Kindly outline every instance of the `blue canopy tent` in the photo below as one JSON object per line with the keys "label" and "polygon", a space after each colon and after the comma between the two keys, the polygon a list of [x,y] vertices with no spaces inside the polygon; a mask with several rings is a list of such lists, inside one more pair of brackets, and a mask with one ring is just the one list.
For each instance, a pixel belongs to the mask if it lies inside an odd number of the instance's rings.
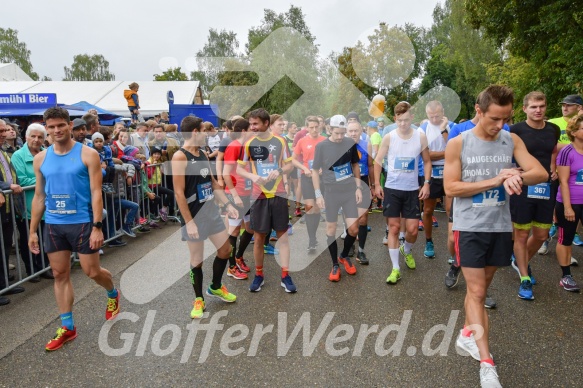
{"label": "blue canopy tent", "polygon": [[[81,117],[84,115],[88,113],[88,111],[81,108],[77,106],[70,105],[58,104],[58,106],[67,110],[71,118],[72,117]],[[38,110],[33,113],[28,114],[31,116],[43,116],[46,109],[42,109],[44,110],[38,111]]]}
{"label": "blue canopy tent", "polygon": [[123,116],[121,116],[113,113],[97,106],[91,104],[85,101],[81,101],[71,105],[71,106],[78,107],[86,111],[91,110],[89,109],[94,109],[98,112],[98,116],[100,120],[101,124],[108,125],[113,125],[116,120],[114,120]]}

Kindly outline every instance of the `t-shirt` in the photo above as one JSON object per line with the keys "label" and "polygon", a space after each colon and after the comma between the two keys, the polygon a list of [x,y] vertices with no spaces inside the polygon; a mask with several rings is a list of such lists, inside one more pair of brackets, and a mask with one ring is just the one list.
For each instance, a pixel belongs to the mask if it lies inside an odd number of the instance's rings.
{"label": "t-shirt", "polygon": [[229,144],[233,141],[229,136],[225,136],[221,141],[218,148],[219,152],[225,153],[226,150]]}
{"label": "t-shirt", "polygon": [[[557,166],[570,166],[570,174],[568,184],[571,204],[583,204],[583,155],[577,152],[573,145],[569,144],[560,151],[559,152],[557,158]],[[560,188],[557,194],[557,201],[563,203],[563,200]]]}
{"label": "t-shirt", "polygon": [[511,126],[509,131],[519,136],[524,142],[529,153],[538,160],[545,169],[550,173],[551,160],[553,151],[555,148],[560,135],[560,130],[557,125],[547,122],[544,128],[540,129],[531,128],[526,122],[521,122]]}
{"label": "t-shirt", "polygon": [[341,142],[333,142],[327,139],[317,144],[312,169],[317,170],[322,169],[322,180],[325,186],[344,186],[355,185],[354,177],[352,169],[352,164],[359,162],[359,156],[356,147],[356,143],[350,138],[344,137]]}
{"label": "t-shirt", "polygon": [[[243,147],[239,140],[231,140],[225,151],[223,160],[225,165],[234,165],[230,175],[232,180],[235,187],[235,190],[240,197],[246,197],[251,195],[252,181],[248,179],[245,179],[236,174],[237,162],[242,157]],[[226,192],[230,193],[229,187],[226,187]]]}
{"label": "t-shirt", "polygon": [[[448,137],[448,141],[456,137],[461,133],[471,129],[475,127],[475,124],[470,120],[469,120],[462,123],[456,124],[450,129]],[[503,130],[508,131],[510,131],[509,125],[505,124],[504,123]]]}
{"label": "t-shirt", "polygon": [[[258,175],[262,177],[267,177],[271,171],[276,170],[281,167],[286,163],[291,161],[291,157],[285,140],[281,137],[271,134],[267,138],[263,138],[256,136],[246,142],[244,146],[243,158],[238,162],[245,166],[249,165],[251,173]],[[257,199],[272,198],[277,194],[282,194],[286,193],[283,183],[282,175],[272,181],[268,182],[263,186],[255,184],[253,186],[252,196]]]}
{"label": "t-shirt", "polygon": [[565,117],[557,117],[559,118],[554,118],[547,121],[556,125],[560,128],[561,134],[560,138],[558,143],[563,144],[570,144],[571,142],[568,137],[566,133],[566,129],[568,124],[568,121],[563,118]]}
{"label": "t-shirt", "polygon": [[[294,153],[302,158],[302,164],[309,169],[312,169],[312,165],[314,158],[315,151],[317,144],[327,139],[323,136],[318,136],[317,138],[313,138],[310,136],[305,136],[304,138],[300,139],[294,148]],[[304,174],[303,169],[300,173]]]}
{"label": "t-shirt", "polygon": [[374,132],[371,136],[370,134],[370,141],[372,145],[375,145],[380,146],[380,145],[382,141],[382,137],[378,132]]}
{"label": "t-shirt", "polygon": [[294,137],[293,143],[293,147],[295,150],[295,147],[299,141],[301,139],[305,137],[308,133],[308,132],[307,128],[304,128],[299,131],[298,131]]}
{"label": "t-shirt", "polygon": [[[443,136],[441,133],[441,126],[431,124],[430,122],[425,122],[420,126],[424,131],[427,137],[429,151],[444,151],[446,146],[446,142],[443,138]],[[440,165],[444,165],[445,161],[444,159],[431,161],[433,166]],[[449,130],[455,124],[449,121],[447,129]]]}
{"label": "t-shirt", "polygon": [[221,138],[220,133],[217,132],[217,134],[208,136],[207,141],[208,146],[212,153],[213,152],[217,150],[218,150],[221,142],[222,136]]}

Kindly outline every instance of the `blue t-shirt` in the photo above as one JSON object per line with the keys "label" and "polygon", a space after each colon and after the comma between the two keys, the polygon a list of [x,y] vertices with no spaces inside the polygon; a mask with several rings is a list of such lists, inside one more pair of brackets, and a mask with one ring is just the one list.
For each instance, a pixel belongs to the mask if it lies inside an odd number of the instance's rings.
{"label": "blue t-shirt", "polygon": [[[475,127],[475,124],[470,120],[469,120],[462,123],[456,124],[450,129],[448,137],[448,141],[456,137],[461,133],[471,129]],[[504,123],[503,130],[510,131],[510,130],[508,125]]]}

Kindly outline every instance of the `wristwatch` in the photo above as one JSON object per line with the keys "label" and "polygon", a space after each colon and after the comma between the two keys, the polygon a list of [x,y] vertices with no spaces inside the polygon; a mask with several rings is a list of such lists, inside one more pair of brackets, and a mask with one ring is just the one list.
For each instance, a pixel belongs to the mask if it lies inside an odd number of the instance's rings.
{"label": "wristwatch", "polygon": [[282,174],[283,176],[283,170],[281,167],[277,169],[277,170],[281,177]]}
{"label": "wristwatch", "polygon": [[424,184],[431,184],[431,180],[426,180],[425,179]]}
{"label": "wristwatch", "polygon": [[448,129],[446,127],[442,132],[441,130],[441,134],[448,133]]}
{"label": "wristwatch", "polygon": [[101,221],[97,222],[95,222],[91,225],[94,227],[98,229],[102,229],[102,227],[103,225]]}

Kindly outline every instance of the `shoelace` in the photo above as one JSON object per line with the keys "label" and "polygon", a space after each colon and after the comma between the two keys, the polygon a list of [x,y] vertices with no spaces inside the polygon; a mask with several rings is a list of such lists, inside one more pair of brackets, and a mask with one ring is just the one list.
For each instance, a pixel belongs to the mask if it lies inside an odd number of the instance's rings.
{"label": "shoelace", "polygon": [[52,339],[56,340],[63,336],[66,332],[68,330],[62,329],[64,328],[59,328],[57,331],[57,332],[54,338]]}
{"label": "shoelace", "polygon": [[110,298],[108,299],[107,310],[110,312],[112,312],[116,309],[117,305],[117,300],[114,298]]}
{"label": "shoelace", "polygon": [[201,300],[195,300],[194,304],[194,308],[197,309],[198,309],[202,310],[203,308],[203,303],[205,303]]}
{"label": "shoelace", "polygon": [[480,371],[481,377],[482,380],[487,382],[490,381],[498,381],[498,375],[495,367],[493,366],[489,366],[487,367],[482,367]]}

